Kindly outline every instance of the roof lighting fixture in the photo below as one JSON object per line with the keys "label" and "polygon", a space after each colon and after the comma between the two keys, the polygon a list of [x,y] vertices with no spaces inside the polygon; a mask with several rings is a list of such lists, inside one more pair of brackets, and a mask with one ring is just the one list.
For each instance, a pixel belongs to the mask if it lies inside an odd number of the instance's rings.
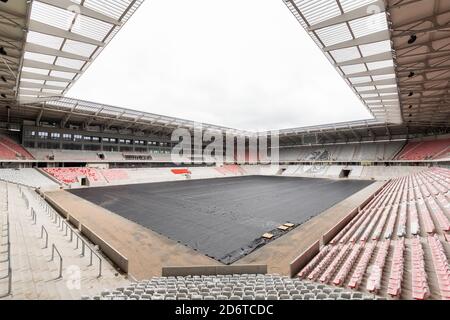
{"label": "roof lighting fixture", "polygon": [[409,39],[408,42],[408,44],[412,44],[417,40],[417,36],[414,34],[412,34]]}

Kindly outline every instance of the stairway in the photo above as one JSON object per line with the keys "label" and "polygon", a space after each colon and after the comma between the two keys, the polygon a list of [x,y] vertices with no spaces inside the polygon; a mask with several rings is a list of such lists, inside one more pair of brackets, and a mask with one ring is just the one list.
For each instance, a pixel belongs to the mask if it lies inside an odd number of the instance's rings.
{"label": "stairway", "polygon": [[6,183],[0,181],[0,298],[8,296],[10,291],[10,283],[9,263],[10,261],[9,256],[10,248],[8,244],[9,242],[9,226],[8,219],[7,202],[7,198]]}
{"label": "stairway", "polygon": [[[11,251],[12,281],[12,299],[79,299],[84,295],[98,294],[103,288],[118,285],[123,285],[129,283],[125,276],[119,274],[106,259],[102,256],[102,276],[98,277],[99,263],[97,258],[94,254],[91,267],[90,264],[90,251],[86,248],[85,255],[81,257],[81,240],[77,248],[76,236],[70,237],[70,228],[66,234],[64,219],[54,219],[55,213],[49,210],[47,204],[31,189],[8,183],[8,195],[10,207]],[[53,244],[62,255],[62,277],[59,277],[59,258],[56,252],[52,261],[52,252]],[[45,235],[41,238],[42,225],[46,229],[48,236],[48,245],[45,249]],[[31,204],[28,209],[21,191]],[[37,219],[33,219],[32,208]]]}

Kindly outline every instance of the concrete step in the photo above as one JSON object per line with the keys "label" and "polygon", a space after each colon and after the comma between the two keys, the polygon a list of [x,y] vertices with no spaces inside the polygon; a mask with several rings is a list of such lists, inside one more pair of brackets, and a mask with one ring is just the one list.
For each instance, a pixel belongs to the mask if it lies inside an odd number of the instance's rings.
{"label": "concrete step", "polygon": [[[86,246],[85,255],[81,257],[81,240],[77,250],[76,245],[76,236],[70,241],[70,233],[59,227],[48,213],[46,202],[34,194],[34,191],[21,187],[30,205],[28,209],[18,186],[8,184],[8,190],[11,237],[11,259],[13,271],[13,299],[79,299],[84,295],[97,295],[105,288],[127,285],[129,281],[122,275],[116,277],[116,270],[108,261],[102,258],[102,277],[98,278],[98,259],[94,254],[91,267],[90,264],[90,252]],[[52,244],[54,244],[63,257],[63,277],[59,279],[59,259],[57,253],[51,262]],[[48,233],[48,247],[44,248],[46,239],[41,239],[41,229],[43,225]],[[36,212],[36,222],[32,221],[31,208]]]}

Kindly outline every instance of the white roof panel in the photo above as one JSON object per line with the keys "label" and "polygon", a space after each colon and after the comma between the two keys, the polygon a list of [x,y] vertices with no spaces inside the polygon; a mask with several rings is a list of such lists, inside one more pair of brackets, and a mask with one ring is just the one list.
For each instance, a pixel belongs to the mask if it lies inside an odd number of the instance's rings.
{"label": "white roof panel", "polygon": [[[28,33],[26,41],[22,71],[26,72],[20,80],[30,79],[41,80],[42,87],[30,89],[19,85],[18,98],[22,95],[27,96],[27,103],[31,102],[28,97],[38,97],[40,92],[45,92],[47,97],[51,93],[58,97],[64,96],[68,90],[79,78],[137,9],[144,0],[88,0],[84,1],[58,0],[33,0],[30,4],[30,11],[28,21]],[[59,82],[60,90],[49,89],[55,82]]]}

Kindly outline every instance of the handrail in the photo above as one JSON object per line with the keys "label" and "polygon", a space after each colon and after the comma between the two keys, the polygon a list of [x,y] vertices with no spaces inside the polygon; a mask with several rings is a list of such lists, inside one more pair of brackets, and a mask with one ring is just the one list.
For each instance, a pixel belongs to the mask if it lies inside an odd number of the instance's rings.
{"label": "handrail", "polygon": [[4,178],[0,178],[0,181],[2,181],[6,183],[10,183],[15,184],[19,186],[23,186],[29,188],[35,188],[37,187],[33,186],[22,183],[14,181],[7,180]]}
{"label": "handrail", "polygon": [[34,225],[35,224],[37,223],[37,216],[35,211],[32,207],[31,210],[31,217]]}
{"label": "handrail", "polygon": [[42,197],[37,194],[37,198],[43,205],[44,210],[48,213],[53,223],[57,224],[58,228],[63,232],[65,227],[65,236],[67,236],[70,229],[70,238],[69,242],[73,242],[73,236],[75,233],[76,239],[76,246],[75,250],[79,248],[79,243],[81,240],[81,256],[84,256],[86,247],[90,250],[90,262],[88,266],[92,266],[93,264],[92,262],[94,254],[98,258],[99,264],[98,277],[102,277],[102,259],[98,253],[91,247],[87,240],[83,239],[81,235],[74,230],[74,228],[53,209],[48,203],[43,201]]}
{"label": "handrail", "polygon": [[94,255],[98,258],[99,262],[99,267],[98,276],[96,277],[101,277],[102,273],[102,260],[99,254],[96,252],[94,250],[85,239],[82,238],[64,219],[63,222],[70,230],[70,242],[72,242],[73,238],[73,234],[75,234],[77,240],[76,241],[76,246],[75,250],[79,248],[79,241],[81,241],[82,247],[81,257],[85,255],[85,247],[87,247],[90,251],[90,264],[87,266],[91,266],[93,265],[92,260]]}
{"label": "handrail", "polygon": [[[92,266],[93,254],[97,257],[99,261],[99,268],[97,277],[101,277],[102,273],[102,260],[100,256],[90,245],[87,241],[80,236],[68,222],[64,219],[37,193],[35,193],[35,199],[42,208],[47,214],[52,222],[57,225],[59,230],[63,233],[65,227],[65,236],[69,235],[68,234],[68,230],[70,230],[70,242],[74,241],[73,240],[73,234],[75,234],[77,240],[75,249],[79,249],[79,241],[81,241],[82,248],[81,249],[81,256],[84,256],[86,247],[90,250],[90,262],[88,266]],[[46,249],[48,245],[48,235],[47,231],[43,225],[41,231],[41,238],[43,238],[43,234],[44,230],[46,234]],[[30,206],[28,199],[24,192],[19,188],[21,192],[22,196],[26,202],[28,207]],[[36,225],[36,213],[32,207],[32,215]],[[53,259],[53,247],[52,249],[52,261]]]}
{"label": "handrail", "polygon": [[40,238],[43,238],[43,234],[45,231],[46,236],[45,245],[44,249],[48,247],[48,233],[45,227],[42,224],[41,229],[41,234]]}
{"label": "handrail", "polygon": [[63,259],[60,253],[56,247],[55,244],[52,244],[52,256],[51,261],[55,260],[54,259],[54,252],[56,251],[58,255],[60,260],[59,267],[59,274],[58,278],[62,278],[62,271]]}

